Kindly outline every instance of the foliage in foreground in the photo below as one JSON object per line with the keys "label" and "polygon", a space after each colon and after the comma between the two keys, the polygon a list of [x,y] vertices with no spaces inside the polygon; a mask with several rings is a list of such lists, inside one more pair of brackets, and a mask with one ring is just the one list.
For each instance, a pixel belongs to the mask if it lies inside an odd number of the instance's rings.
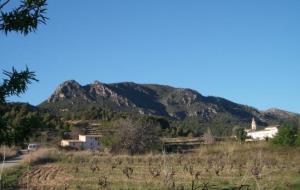
{"label": "foliage in foreground", "polygon": [[[45,16],[47,9],[47,0],[24,0],[20,1],[19,5],[11,10],[7,9],[12,7],[9,6],[10,0],[5,0],[0,2],[0,30],[7,34],[14,31],[21,34],[26,35],[31,32],[36,31],[38,26],[42,23],[45,24],[48,18]],[[0,84],[0,106],[7,104],[6,98],[12,96],[18,96],[24,93],[27,89],[29,84],[33,81],[37,81],[35,73],[31,71],[26,67],[26,69],[22,71],[18,71],[14,68],[12,68],[12,71],[3,71],[4,76],[7,77]],[[6,145],[10,146],[14,144],[21,144],[30,137],[30,135],[34,129],[31,129],[31,125],[36,126],[36,118],[32,117],[28,118],[25,118],[17,124],[13,126],[14,125],[1,117],[0,119],[0,141],[1,145]],[[4,114],[1,112],[1,116]],[[1,179],[1,173],[0,176]]]}
{"label": "foliage in foreground", "polygon": [[297,128],[294,127],[290,125],[286,124],[284,124],[284,125],[280,127],[278,132],[274,139],[272,139],[272,143],[275,145],[284,146],[291,146],[300,145],[300,144],[298,144],[300,140],[300,135],[298,134],[297,133]]}
{"label": "foliage in foreground", "polygon": [[1,10],[0,19],[0,30],[4,31],[6,34],[9,32],[15,31],[25,35],[29,34],[28,33],[36,31],[37,28],[40,23],[45,24],[48,18],[45,15],[47,10],[46,5],[47,7],[47,1],[45,0],[26,0],[20,1],[20,2],[19,6],[9,11],[4,11],[4,8],[9,4],[10,0],[5,0],[4,2],[0,1],[0,12]]}
{"label": "foliage in foreground", "polygon": [[[23,94],[27,89],[29,84],[33,81],[37,81],[34,72],[29,71],[27,67],[25,71],[17,71],[13,67],[12,72],[4,71],[4,75],[8,78],[2,80],[4,81],[0,85],[0,117],[0,144],[9,146],[14,145],[19,145],[28,139],[34,130],[37,125],[38,125],[36,117],[34,115],[24,118],[20,118],[6,117],[4,116],[5,112],[4,112],[2,107],[4,107],[6,103],[6,98],[11,96]],[[8,122],[12,119],[19,120],[16,122]]]}
{"label": "foliage in foreground", "polygon": [[1,189],[11,190],[19,188],[18,187],[18,182],[22,176],[23,174],[26,170],[26,166],[25,165],[21,165],[7,170],[6,170],[2,176],[2,180],[0,182]]}
{"label": "foliage in foreground", "polygon": [[213,189],[229,189],[249,186],[250,189],[298,189],[300,182],[300,153],[299,148],[275,148],[269,147],[267,143],[257,143],[245,144],[232,143],[228,144],[220,144],[203,146],[198,150],[193,153],[185,154],[151,154],[135,156],[123,155],[114,155],[98,152],[62,152],[51,150],[51,154],[45,153],[41,159],[46,160],[47,156],[54,158],[55,162],[45,162],[41,165],[40,158],[31,159],[36,163],[30,166],[30,170],[24,173],[18,182],[20,188],[28,186],[33,189],[82,189],[96,190],[97,189],[162,189],[191,189],[193,183],[195,187]]}

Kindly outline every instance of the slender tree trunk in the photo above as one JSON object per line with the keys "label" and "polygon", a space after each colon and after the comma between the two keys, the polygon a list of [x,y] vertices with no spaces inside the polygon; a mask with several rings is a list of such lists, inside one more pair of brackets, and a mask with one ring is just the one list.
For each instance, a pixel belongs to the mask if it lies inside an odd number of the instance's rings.
{"label": "slender tree trunk", "polygon": [[0,182],[1,186],[0,189],[2,189],[2,183],[3,185],[2,176],[4,168],[5,161],[6,157],[6,153],[5,150],[6,152],[5,145],[2,145],[3,153],[3,159],[1,167],[0,176]]}

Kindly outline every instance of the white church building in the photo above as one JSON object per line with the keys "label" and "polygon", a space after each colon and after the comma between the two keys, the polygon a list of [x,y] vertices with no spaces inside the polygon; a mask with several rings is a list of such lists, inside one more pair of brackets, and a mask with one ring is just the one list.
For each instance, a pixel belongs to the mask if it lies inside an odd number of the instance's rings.
{"label": "white church building", "polygon": [[264,140],[274,138],[278,131],[279,126],[269,126],[265,128],[262,130],[257,130],[257,127],[255,119],[253,118],[252,120],[251,129],[246,129],[247,136],[251,138],[251,140]]}

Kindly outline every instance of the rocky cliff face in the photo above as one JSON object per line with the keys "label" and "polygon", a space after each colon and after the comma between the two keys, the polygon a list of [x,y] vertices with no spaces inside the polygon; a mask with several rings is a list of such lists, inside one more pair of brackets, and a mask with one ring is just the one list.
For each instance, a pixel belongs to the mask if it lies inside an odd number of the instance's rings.
{"label": "rocky cliff face", "polygon": [[58,86],[54,93],[50,96],[47,102],[49,103],[53,103],[65,100],[65,99],[80,98],[87,100],[88,99],[87,95],[84,90],[81,86],[80,84],[73,80],[69,80],[71,81],[66,81]]}
{"label": "rocky cliff face", "polygon": [[210,96],[206,97],[195,91],[190,89],[178,88],[163,85],[145,84],[138,84],[129,82],[109,84],[105,84],[98,81],[84,86],[73,80],[69,80],[61,84],[49,98],[47,101],[43,102],[40,107],[59,110],[67,110],[71,111],[75,108],[84,108],[91,105],[95,106],[102,107],[116,111],[126,111],[135,112],[141,114],[163,116],[181,120],[189,118],[197,119],[201,122],[205,122],[222,119],[221,122],[231,122],[232,120],[239,121],[250,122],[253,116],[260,124],[274,123],[288,116],[293,116],[289,112],[269,110],[270,111],[262,112],[254,108],[232,102],[223,98]]}

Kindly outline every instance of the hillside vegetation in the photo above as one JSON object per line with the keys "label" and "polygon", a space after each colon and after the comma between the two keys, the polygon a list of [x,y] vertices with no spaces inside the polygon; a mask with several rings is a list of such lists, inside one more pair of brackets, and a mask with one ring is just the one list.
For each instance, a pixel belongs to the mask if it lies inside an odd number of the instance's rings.
{"label": "hillside vegetation", "polygon": [[131,118],[152,116],[165,118],[173,127],[180,128],[181,131],[179,135],[189,135],[198,136],[204,132],[207,128],[211,129],[214,135],[221,136],[231,136],[234,127],[241,127],[246,128],[250,125],[252,118],[255,118],[259,126],[263,127],[269,125],[280,124],[287,121],[296,123],[299,117],[297,114],[276,109],[272,109],[265,111],[260,111],[252,107],[235,103],[223,98],[210,96],[206,97],[194,90],[182,88],[176,88],[164,85],[148,84],[138,84],[130,82],[107,84],[101,83],[98,81],[83,86],[73,80],[62,82],[49,98],[39,105],[39,107],[66,119],[95,120],[115,120],[121,118]]}

